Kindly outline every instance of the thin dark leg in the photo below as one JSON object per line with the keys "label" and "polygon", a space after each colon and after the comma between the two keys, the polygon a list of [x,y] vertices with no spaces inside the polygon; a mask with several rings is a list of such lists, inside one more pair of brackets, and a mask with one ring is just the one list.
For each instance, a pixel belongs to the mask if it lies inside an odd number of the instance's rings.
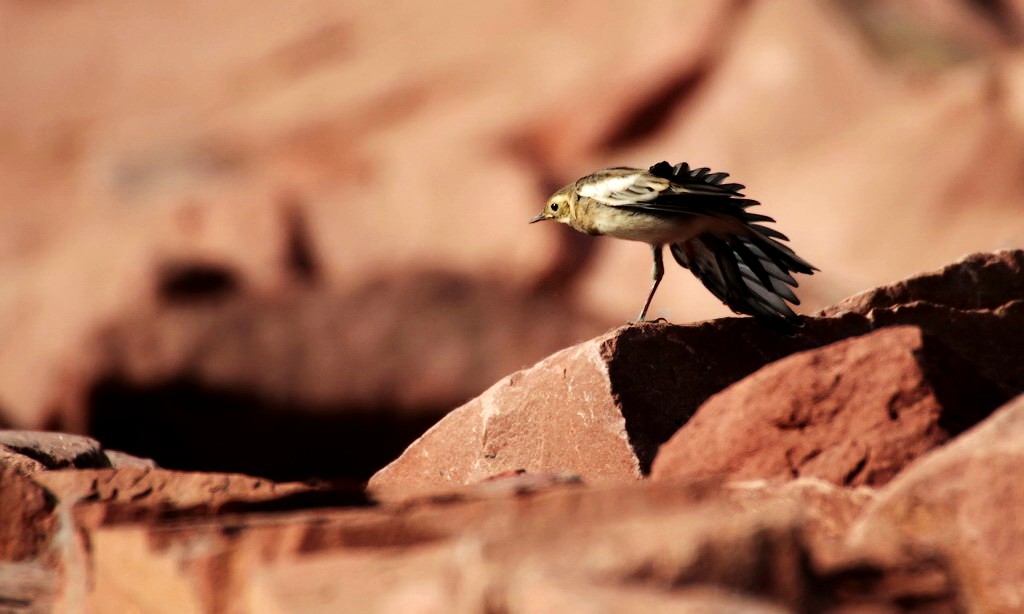
{"label": "thin dark leg", "polygon": [[663,245],[659,245],[651,244],[651,248],[653,259],[652,275],[653,281],[649,294],[640,313],[637,322],[643,322],[653,298],[663,276],[664,272],[663,259],[662,255]]}

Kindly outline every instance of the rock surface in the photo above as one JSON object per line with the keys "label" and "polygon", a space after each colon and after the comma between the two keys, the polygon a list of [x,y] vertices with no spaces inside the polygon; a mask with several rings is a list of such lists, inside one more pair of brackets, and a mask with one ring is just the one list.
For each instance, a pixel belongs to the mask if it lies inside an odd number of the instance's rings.
{"label": "rock surface", "polygon": [[0,430],[0,457],[4,466],[17,468],[26,474],[32,474],[46,469],[87,468],[156,467],[155,463],[150,459],[139,458],[119,451],[105,449],[99,441],[93,438],[71,434],[37,431]]}
{"label": "rock surface", "polygon": [[[714,486],[638,484],[606,488],[572,485],[480,498],[470,490],[443,500],[416,500],[360,510],[314,510],[283,516],[275,523],[238,522],[229,540],[203,523],[186,522],[170,533],[144,524],[108,524],[94,529],[92,556],[96,586],[91,604],[96,607],[157,607],[160,601],[123,572],[127,567],[160,578],[175,601],[197,610],[218,602],[250,611],[274,611],[298,607],[304,611],[329,611],[342,605],[362,611],[386,611],[412,607],[435,611],[478,611],[490,607],[511,611],[542,611],[557,603],[575,611],[589,603],[636,608],[651,604],[664,608],[700,604],[705,607],[750,605],[766,611],[819,611],[846,605],[894,606],[898,601],[873,589],[866,577],[891,577],[900,570],[878,568],[867,562],[828,569],[815,565],[807,555],[796,507],[742,510]],[[917,589],[899,596],[907,604],[917,597],[956,607],[946,573],[940,566],[924,574],[908,572],[918,580]],[[215,589],[207,580],[211,564],[224,570]],[[208,545],[203,552],[189,552],[186,546],[200,538]]]}
{"label": "rock surface", "polygon": [[[231,0],[178,13],[108,10],[108,0],[90,0],[57,10],[10,2],[0,10],[0,77],[10,93],[0,105],[0,203],[0,243],[0,425],[26,429],[53,428],[100,436],[107,444],[187,470],[176,450],[194,449],[205,467],[298,477],[301,466],[330,462],[327,432],[354,453],[324,473],[364,478],[445,411],[479,394],[497,379],[566,346],[595,336],[634,314],[647,288],[648,253],[641,245],[588,238],[557,228],[524,225],[549,190],[597,167],[679,158],[734,173],[825,275],[802,280],[801,297],[810,312],[851,293],[975,251],[1020,244],[1024,120],[1020,50],[1012,43],[1015,8],[981,9],[957,0],[881,9],[876,2],[656,3],[641,13],[613,3],[569,4],[553,12],[506,0],[485,8],[404,4],[385,10],[301,0],[283,17],[270,2]],[[166,425],[123,407],[144,405],[164,390],[142,377],[124,382],[133,394],[118,409],[107,404],[110,379],[144,370],[133,356],[151,351],[172,384],[200,371],[200,401],[211,407],[225,401],[217,391],[250,393],[274,415],[313,414],[309,428],[290,433],[292,467],[263,462],[258,452],[283,425],[270,417],[219,459],[229,428],[192,429],[219,435],[169,444],[135,437]],[[687,272],[671,266],[651,313],[680,322],[727,313]],[[242,359],[210,349],[221,345],[253,350]],[[131,347],[132,332],[160,347]],[[609,22],[621,32],[608,44]],[[600,82],[584,106],[577,100]],[[52,31],[67,45],[50,45]]]}
{"label": "rock surface", "polygon": [[[1019,284],[997,284],[999,289],[989,289],[988,281],[1023,276],[1024,253],[1019,250],[972,256],[939,271],[908,279],[876,291],[879,296],[906,297],[908,302],[856,303],[807,320],[799,335],[789,339],[767,330],[748,318],[731,318],[683,327],[657,322],[621,328],[559,353],[530,368],[503,379],[478,398],[451,412],[369,481],[374,489],[414,489],[473,482],[501,472],[523,469],[533,472],[578,474],[587,479],[635,479],[648,473],[658,449],[713,395],[778,359],[891,325],[915,325],[925,336],[891,351],[905,366],[903,377],[865,365],[863,372],[877,378],[892,377],[887,390],[898,397],[894,411],[922,402],[920,394],[942,397],[958,418],[932,432],[924,421],[908,428],[919,433],[916,453],[889,443],[891,459],[878,458],[876,466],[855,472],[871,442],[849,440],[833,464],[828,455],[816,461],[832,473],[811,473],[842,482],[882,483],[915,455],[933,447],[973,423],[998,404],[1000,397],[1024,389],[1024,378],[1017,340],[1024,337],[1024,297]],[[917,299],[936,284],[935,278],[953,280],[957,293],[988,293],[987,308],[963,308]],[[814,445],[788,453],[775,450],[779,471],[814,454]],[[807,388],[784,391],[814,398],[816,386],[832,386],[830,379],[810,380]],[[871,402],[884,410],[871,424],[880,427],[888,420],[887,397]],[[936,349],[919,362],[915,353],[925,347],[924,338],[932,339]],[[857,425],[863,418],[852,413],[843,416]],[[737,477],[768,477],[755,471]],[[976,270],[977,287],[966,284]],[[794,369],[806,370],[808,363],[799,361]],[[764,411],[776,411],[766,398]],[[924,391],[929,385],[938,388],[933,394]],[[864,314],[858,305],[872,305]],[[790,380],[780,373],[775,382]],[[867,383],[863,394],[875,392]],[[837,427],[835,437],[847,436]]]}
{"label": "rock surface", "polygon": [[[470,398],[500,377],[543,354],[574,342],[593,324],[590,316],[543,297],[521,297],[502,284],[438,273],[395,276],[345,295],[313,287],[285,297],[250,297],[236,292],[223,297],[166,304],[123,316],[99,332],[72,370],[53,405],[57,424],[92,433],[111,446],[153,456],[161,465],[184,469],[243,471],[277,479],[338,478],[366,479],[451,408]],[[538,328],[532,318],[544,318],[549,327]],[[392,348],[386,356],[379,355],[381,346]]]}
{"label": "rock surface", "polygon": [[887,309],[898,306],[919,303],[949,307],[961,310],[993,310],[1023,299],[1024,289],[1024,251],[1017,249],[969,255],[957,262],[930,273],[920,274],[904,281],[882,286],[865,291],[843,300],[818,312],[823,316],[840,316],[847,313],[868,315],[875,309]]}
{"label": "rock surface", "polygon": [[914,327],[895,326],[788,357],[767,366],[710,398],[660,450],[651,472],[652,479],[687,479],[718,475],[734,479],[817,477],[845,486],[882,486],[912,461],[982,420],[1004,400],[996,385],[978,376],[971,364],[953,355],[949,350]]}
{"label": "rock surface", "polygon": [[[807,320],[800,336],[783,337],[741,317],[681,327],[658,322],[616,329],[503,379],[480,397],[453,411],[371,481],[369,493],[351,483],[286,483],[242,475],[158,469],[149,461],[106,450],[96,439],[52,433],[0,432],[0,507],[3,511],[0,587],[11,602],[30,610],[159,611],[171,602],[177,611],[406,610],[522,612],[613,608],[673,611],[930,611],[997,610],[1015,602],[1015,527],[1003,514],[1012,512],[1019,400],[985,419],[994,404],[1020,384],[1018,335],[1022,300],[1012,282],[1022,260],[1018,251],[972,256],[941,271],[899,282]],[[160,380],[157,351],[134,349],[135,378]],[[983,299],[942,299],[941,283]],[[814,457],[792,469],[790,459]],[[655,479],[643,479],[653,461]]]}
{"label": "rock surface", "polygon": [[[1024,3],[1018,1],[814,2],[614,2],[350,3],[184,0],[174,5],[83,0],[62,3],[0,2],[0,427],[25,430],[0,432],[0,610],[18,612],[654,611],[735,612],[1009,612],[1021,610],[1021,398],[961,434],[999,399],[1024,393],[1024,251],[1024,225]],[[585,237],[554,225],[524,225],[550,190],[599,167],[648,164],[668,157],[731,172],[822,274],[799,281],[808,325],[798,338],[781,338],[740,317],[678,326],[658,322],[609,330],[635,313],[648,286],[649,254],[641,244]],[[727,313],[686,271],[671,265],[650,313],[681,323]],[[812,416],[799,440],[771,425],[739,438],[759,419],[797,406]],[[699,478],[645,479],[655,469],[711,468]],[[776,472],[778,458],[810,456],[797,472]],[[877,287],[981,249],[941,270]],[[397,457],[367,492],[361,481]],[[677,443],[700,426],[700,438],[684,450]],[[730,398],[711,425],[707,409]]]}
{"label": "rock surface", "polygon": [[949,558],[961,584],[970,611],[1010,612],[1024,607],[1024,559],[1018,546],[1024,539],[1024,530],[1019,520],[1019,511],[1024,508],[1024,498],[1019,487],[1024,475],[1024,397],[1018,397],[996,412],[992,417],[946,446],[920,459],[890,483],[868,507],[851,532],[850,539],[855,548],[891,557],[936,550]]}

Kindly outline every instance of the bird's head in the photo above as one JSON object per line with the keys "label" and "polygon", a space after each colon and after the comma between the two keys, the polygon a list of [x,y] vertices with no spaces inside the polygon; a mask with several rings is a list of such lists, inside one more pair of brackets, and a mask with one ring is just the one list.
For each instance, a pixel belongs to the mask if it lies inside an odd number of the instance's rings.
{"label": "bird's head", "polygon": [[568,223],[571,206],[575,203],[575,191],[573,185],[570,184],[554,193],[547,201],[542,211],[537,215],[530,219],[529,223],[533,223],[545,220],[555,220],[564,223]]}

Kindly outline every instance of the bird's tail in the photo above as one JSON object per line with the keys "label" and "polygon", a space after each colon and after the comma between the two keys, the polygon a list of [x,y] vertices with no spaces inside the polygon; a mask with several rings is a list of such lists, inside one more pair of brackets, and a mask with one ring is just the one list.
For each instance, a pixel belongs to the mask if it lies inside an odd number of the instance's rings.
{"label": "bird's tail", "polygon": [[711,292],[735,312],[752,315],[787,332],[803,323],[786,302],[800,304],[792,289],[798,285],[791,273],[813,274],[817,269],[784,244],[789,238],[773,228],[762,224],[776,221],[772,217],[748,211],[760,203],[743,195],[744,185],[724,182],[728,173],[712,172],[707,167],[692,168],[686,163],[672,165],[661,161],[648,169],[650,173],[686,187],[690,192],[686,197],[689,203],[700,202],[701,214],[722,220],[724,230],[706,232],[684,242],[671,245],[670,252],[680,265],[690,269]]}
{"label": "bird's tail", "polygon": [[803,323],[786,302],[796,305],[800,302],[792,289],[799,286],[791,273],[813,274],[817,269],[779,241],[789,239],[775,230],[747,222],[742,233],[704,233],[684,242],[671,245],[670,250],[675,260],[682,266],[691,270],[711,292],[735,312],[752,315],[788,333]]}

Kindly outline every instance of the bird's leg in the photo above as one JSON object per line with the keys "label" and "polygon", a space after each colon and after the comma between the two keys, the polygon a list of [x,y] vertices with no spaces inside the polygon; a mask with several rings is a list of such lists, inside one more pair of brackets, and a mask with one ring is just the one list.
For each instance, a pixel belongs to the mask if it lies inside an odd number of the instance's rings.
{"label": "bird's leg", "polygon": [[649,294],[639,315],[637,322],[643,322],[653,298],[663,276],[664,270],[662,253],[663,249],[663,245],[659,244],[650,244],[653,258],[652,276],[653,282]]}

